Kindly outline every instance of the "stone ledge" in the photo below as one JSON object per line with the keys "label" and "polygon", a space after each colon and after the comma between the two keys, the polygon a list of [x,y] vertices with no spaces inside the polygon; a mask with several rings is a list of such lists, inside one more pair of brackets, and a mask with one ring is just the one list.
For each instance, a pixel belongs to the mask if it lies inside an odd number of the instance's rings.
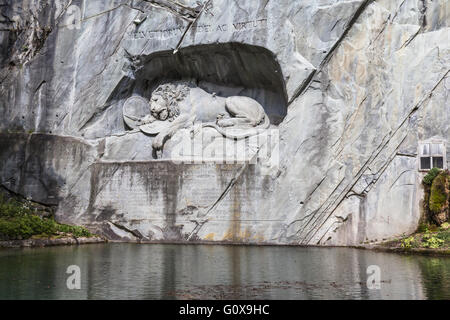
{"label": "stone ledge", "polygon": [[100,243],[104,243],[108,241],[99,237],[86,238],[82,238],[71,238],[49,239],[36,239],[18,240],[4,241],[0,241],[0,247],[7,248],[13,248],[34,247],[46,247],[51,246],[74,245],[91,244]]}
{"label": "stone ledge", "polygon": [[388,252],[400,254],[416,254],[432,256],[446,256],[446,257],[450,256],[450,249],[440,249],[418,248],[413,248],[391,247],[386,247],[374,245],[366,245],[364,246],[353,246],[353,248],[364,249],[382,252]]}

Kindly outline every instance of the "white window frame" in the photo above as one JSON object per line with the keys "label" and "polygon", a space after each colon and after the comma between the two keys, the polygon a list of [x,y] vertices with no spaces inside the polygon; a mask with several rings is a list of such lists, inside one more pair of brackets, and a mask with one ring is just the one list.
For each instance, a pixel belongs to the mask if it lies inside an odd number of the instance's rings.
{"label": "white window frame", "polygon": [[[419,171],[423,172],[427,172],[431,170],[433,167],[433,157],[442,157],[443,159],[443,167],[439,169],[447,169],[446,148],[446,141],[441,139],[432,139],[428,140],[419,142],[418,151],[418,167]],[[432,150],[431,145],[433,144],[437,144],[442,146],[442,154],[432,154]],[[430,158],[430,169],[423,169],[421,166],[421,158]],[[430,154],[428,155],[423,155],[422,153],[425,145],[430,145],[429,150]]]}

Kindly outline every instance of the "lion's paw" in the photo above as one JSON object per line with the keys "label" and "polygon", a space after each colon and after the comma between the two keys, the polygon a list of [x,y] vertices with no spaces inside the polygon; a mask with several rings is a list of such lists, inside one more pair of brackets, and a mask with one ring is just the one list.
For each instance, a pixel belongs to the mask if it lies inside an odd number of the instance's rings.
{"label": "lion's paw", "polygon": [[163,147],[163,143],[164,137],[156,136],[152,144],[153,149],[157,150],[161,150]]}

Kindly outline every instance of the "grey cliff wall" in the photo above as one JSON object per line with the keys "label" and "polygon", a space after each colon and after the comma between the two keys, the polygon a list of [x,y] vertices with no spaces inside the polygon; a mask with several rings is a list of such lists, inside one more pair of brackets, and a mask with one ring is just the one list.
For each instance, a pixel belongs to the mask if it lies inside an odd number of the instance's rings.
{"label": "grey cliff wall", "polygon": [[[214,0],[202,2],[191,0],[59,0],[0,0],[0,139],[0,184],[4,188],[40,203],[57,207],[57,219],[62,222],[84,225],[115,240],[178,241],[211,241],[282,244],[329,245],[352,245],[397,237],[415,231],[421,215],[422,173],[418,169],[418,142],[436,136],[449,143],[450,6],[446,0],[280,0]],[[176,132],[159,155],[151,148],[155,137],[126,127],[123,106],[132,95],[150,99],[153,91],[161,82],[187,81],[215,96],[248,96],[263,105],[277,138],[271,145],[274,151],[256,162],[250,161],[261,152],[261,145],[240,163],[220,163],[215,159],[193,164],[172,161],[173,154],[188,132],[184,129]],[[231,142],[215,131],[206,129],[192,139],[195,147],[213,139],[215,148]],[[450,162],[450,146],[445,157]],[[194,146],[192,154],[199,155]]]}

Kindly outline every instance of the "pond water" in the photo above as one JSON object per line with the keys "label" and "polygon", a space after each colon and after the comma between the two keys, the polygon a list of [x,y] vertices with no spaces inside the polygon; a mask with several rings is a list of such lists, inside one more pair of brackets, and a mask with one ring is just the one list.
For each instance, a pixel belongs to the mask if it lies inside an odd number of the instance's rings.
{"label": "pond water", "polygon": [[[450,299],[450,258],[394,254],[347,248],[319,248],[256,246],[188,245],[145,245],[120,243],[78,246],[25,249],[0,249],[0,299]],[[66,273],[68,267],[74,265],[80,268],[81,290],[69,290],[66,283],[70,275]],[[367,285],[368,278],[372,272],[366,273],[371,265],[379,266],[381,289],[369,289]]]}

